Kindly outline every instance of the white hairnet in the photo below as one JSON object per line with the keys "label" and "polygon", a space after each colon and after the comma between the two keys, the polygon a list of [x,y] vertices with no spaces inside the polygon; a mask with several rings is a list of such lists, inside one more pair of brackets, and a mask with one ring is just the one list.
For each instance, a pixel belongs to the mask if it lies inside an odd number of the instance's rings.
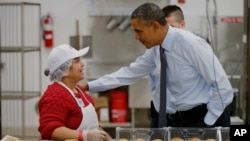
{"label": "white hairnet", "polygon": [[74,59],[71,59],[67,61],[58,67],[50,76],[50,80],[53,81],[61,81],[64,76],[68,75],[68,71],[72,63],[72,60]]}

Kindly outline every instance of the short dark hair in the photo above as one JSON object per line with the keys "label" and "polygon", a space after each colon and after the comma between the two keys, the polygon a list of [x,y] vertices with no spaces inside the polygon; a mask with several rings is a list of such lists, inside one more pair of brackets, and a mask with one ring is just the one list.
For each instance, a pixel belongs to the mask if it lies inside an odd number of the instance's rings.
{"label": "short dark hair", "polygon": [[165,16],[166,17],[175,16],[179,22],[183,20],[184,20],[184,15],[182,9],[176,5],[169,5],[165,6],[162,10],[164,12]]}
{"label": "short dark hair", "polygon": [[135,19],[136,18],[140,20],[145,22],[150,23],[154,21],[156,21],[160,24],[162,25],[166,25],[165,15],[164,14],[161,8],[157,5],[153,3],[145,3],[141,5],[135,9],[131,15],[131,19]]}

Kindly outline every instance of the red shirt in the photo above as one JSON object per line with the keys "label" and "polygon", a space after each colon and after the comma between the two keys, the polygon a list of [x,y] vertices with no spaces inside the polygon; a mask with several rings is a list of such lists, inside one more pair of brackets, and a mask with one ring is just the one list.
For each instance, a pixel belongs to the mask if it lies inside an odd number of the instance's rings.
{"label": "red shirt", "polygon": [[[74,98],[68,90],[61,85],[56,82],[48,86],[46,90],[42,96],[39,102],[39,127],[38,129],[41,135],[41,139],[46,140],[50,140],[53,132],[56,128],[61,127],[67,127],[71,129],[77,129],[81,122],[83,117],[81,109],[78,105]],[[82,92],[84,93],[79,96],[83,101],[86,106],[91,102],[94,106],[94,103],[92,97],[86,93],[83,89]],[[84,95],[87,99],[87,100],[82,96]]]}

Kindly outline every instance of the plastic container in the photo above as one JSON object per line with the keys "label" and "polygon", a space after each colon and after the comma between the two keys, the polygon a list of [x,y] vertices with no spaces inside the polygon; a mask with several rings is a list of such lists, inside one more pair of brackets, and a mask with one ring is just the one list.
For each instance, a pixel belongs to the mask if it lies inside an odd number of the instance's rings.
{"label": "plastic container", "polygon": [[175,138],[179,138],[179,140],[188,141],[219,141],[219,132],[218,128],[189,128],[173,127],[169,127],[169,131],[168,140],[171,141]]}
{"label": "plastic container", "polygon": [[229,141],[230,139],[230,127],[223,127],[219,128],[221,136],[221,140],[219,141]]}
{"label": "plastic container", "polygon": [[168,131],[167,133],[168,129],[166,128],[123,128],[117,127],[116,130],[116,141],[167,141]]}

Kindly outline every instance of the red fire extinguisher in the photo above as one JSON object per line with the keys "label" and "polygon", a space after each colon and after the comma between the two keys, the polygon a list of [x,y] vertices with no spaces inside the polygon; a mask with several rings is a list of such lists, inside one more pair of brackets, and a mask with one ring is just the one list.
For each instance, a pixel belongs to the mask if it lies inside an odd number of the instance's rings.
{"label": "red fire extinguisher", "polygon": [[53,19],[49,13],[48,14],[44,16],[42,20],[43,28],[43,32],[44,46],[48,48],[54,47],[53,46]]}

